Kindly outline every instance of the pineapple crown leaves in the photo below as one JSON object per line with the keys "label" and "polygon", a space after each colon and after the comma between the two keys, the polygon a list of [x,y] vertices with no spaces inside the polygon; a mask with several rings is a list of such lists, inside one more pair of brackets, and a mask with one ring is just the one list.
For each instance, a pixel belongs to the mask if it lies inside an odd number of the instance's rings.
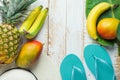
{"label": "pineapple crown leaves", "polygon": [[0,12],[2,16],[3,22],[3,23],[12,24],[16,24],[17,22],[21,21],[22,17],[23,17],[25,12],[30,5],[37,0],[0,0],[0,1],[2,5],[0,7]]}

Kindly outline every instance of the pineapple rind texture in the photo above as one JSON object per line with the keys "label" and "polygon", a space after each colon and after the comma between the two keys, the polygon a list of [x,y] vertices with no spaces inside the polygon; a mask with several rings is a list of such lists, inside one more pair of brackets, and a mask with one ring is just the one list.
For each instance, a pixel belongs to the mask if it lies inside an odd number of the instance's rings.
{"label": "pineapple rind texture", "polygon": [[18,49],[20,42],[20,34],[18,30],[17,29],[17,28],[12,27],[14,26],[8,25],[6,24],[5,26],[5,24],[0,26],[1,31],[0,32],[3,34],[0,34],[0,55],[3,55],[1,56],[0,57],[0,63],[5,63],[3,62],[8,60],[8,59],[17,55]]}

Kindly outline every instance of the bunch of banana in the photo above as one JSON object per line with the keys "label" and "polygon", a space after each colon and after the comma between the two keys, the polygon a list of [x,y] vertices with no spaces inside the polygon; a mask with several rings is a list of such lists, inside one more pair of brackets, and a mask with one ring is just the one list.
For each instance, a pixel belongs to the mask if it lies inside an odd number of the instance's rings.
{"label": "bunch of banana", "polygon": [[106,2],[102,2],[102,3],[97,4],[90,12],[87,19],[87,29],[88,33],[92,39],[93,38],[95,41],[98,37],[96,27],[97,23],[96,25],[98,19],[101,14],[110,8],[114,7],[113,6],[112,4]]}
{"label": "bunch of banana", "polygon": [[48,8],[43,9],[43,6],[39,6],[37,7],[31,11],[31,12],[22,24],[19,30],[20,33],[24,34],[27,39],[31,39],[35,37],[38,33],[42,27],[44,23],[48,13]]}

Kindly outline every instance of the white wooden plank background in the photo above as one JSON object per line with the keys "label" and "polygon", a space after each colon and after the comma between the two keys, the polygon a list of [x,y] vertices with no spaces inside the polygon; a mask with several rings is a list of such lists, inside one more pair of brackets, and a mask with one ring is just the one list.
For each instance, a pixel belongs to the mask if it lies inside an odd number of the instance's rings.
{"label": "white wooden plank background", "polygon": [[[42,52],[42,54],[39,60],[31,69],[37,76],[39,80],[61,80],[60,74],[59,71],[60,64],[62,60],[66,55],[70,53],[74,53],[77,54],[83,63],[86,71],[86,73],[88,80],[95,80],[93,76],[86,66],[83,56],[83,51],[85,46],[92,43],[97,43],[90,38],[89,37],[87,33],[86,28],[85,7],[85,0],[37,0],[31,7],[30,9],[33,9],[35,6],[42,5],[49,8],[49,14],[45,23],[37,38],[35,39],[40,41],[45,44]],[[116,64],[115,56],[117,55],[117,47],[115,44],[114,48],[108,47],[110,48],[106,48],[108,51],[111,57],[114,64]],[[12,65],[8,65],[8,67],[4,67],[2,65],[0,71],[1,73],[6,69],[14,67],[13,64]]]}

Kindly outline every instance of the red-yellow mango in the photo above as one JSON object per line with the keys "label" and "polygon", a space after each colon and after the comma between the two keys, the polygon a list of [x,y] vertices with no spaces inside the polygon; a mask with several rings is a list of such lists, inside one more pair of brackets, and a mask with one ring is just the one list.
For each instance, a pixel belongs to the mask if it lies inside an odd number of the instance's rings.
{"label": "red-yellow mango", "polygon": [[25,43],[21,49],[21,50],[16,60],[16,62],[17,66],[22,68],[26,68],[30,66],[37,60],[41,53],[42,49],[43,46],[41,42],[34,40],[30,41],[29,41]]}
{"label": "red-yellow mango", "polygon": [[106,39],[111,40],[116,38],[116,34],[119,23],[119,20],[114,18],[105,18],[101,20],[98,24],[97,29],[98,33],[102,38]]}

